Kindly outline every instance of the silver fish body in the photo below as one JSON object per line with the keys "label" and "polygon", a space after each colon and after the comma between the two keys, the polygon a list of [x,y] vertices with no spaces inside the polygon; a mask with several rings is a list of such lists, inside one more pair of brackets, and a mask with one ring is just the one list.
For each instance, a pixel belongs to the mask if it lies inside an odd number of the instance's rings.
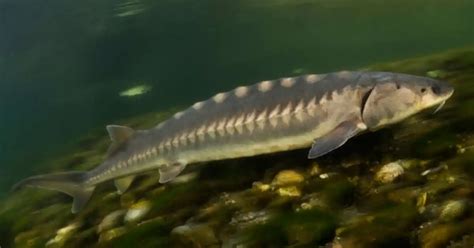
{"label": "silver fish body", "polygon": [[[302,76],[261,82],[255,85],[239,87],[229,92],[220,93],[205,101],[197,103],[160,124],[153,129],[135,131],[130,128],[112,125],[107,127],[113,143],[106,160],[99,166],[93,170],[72,176],[66,173],[32,177],[20,182],[18,186],[28,185],[59,190],[76,197],[72,212],[76,212],[85,205],[96,184],[113,179],[120,193],[125,191],[133,180],[133,175],[155,169],[160,170],[160,182],[164,183],[173,179],[189,164],[201,162],[251,156],[307,147],[311,146],[308,158],[317,158],[339,147],[352,137],[366,130],[375,130],[386,125],[397,122],[421,110],[441,103],[451,96],[453,89],[445,83],[426,78],[402,74],[383,72],[354,72],[344,71],[335,73]],[[59,180],[66,185],[68,180],[61,180],[67,174],[74,190],[59,189],[56,184]]]}

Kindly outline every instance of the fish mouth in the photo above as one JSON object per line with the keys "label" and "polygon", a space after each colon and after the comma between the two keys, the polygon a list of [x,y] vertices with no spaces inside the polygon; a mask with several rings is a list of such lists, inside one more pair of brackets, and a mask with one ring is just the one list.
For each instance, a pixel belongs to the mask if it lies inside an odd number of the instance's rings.
{"label": "fish mouth", "polygon": [[444,106],[447,100],[451,97],[454,92],[454,89],[451,88],[435,105],[434,103],[435,107],[439,102],[439,104],[436,108],[433,113],[434,114],[441,110]]}

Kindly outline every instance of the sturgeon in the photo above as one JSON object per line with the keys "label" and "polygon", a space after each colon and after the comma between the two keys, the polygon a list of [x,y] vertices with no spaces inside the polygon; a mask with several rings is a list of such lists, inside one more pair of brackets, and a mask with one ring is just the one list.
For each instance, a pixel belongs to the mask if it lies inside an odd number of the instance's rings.
{"label": "sturgeon", "polygon": [[186,110],[177,113],[171,118],[148,130],[134,130],[127,127],[112,125],[106,127],[112,142],[105,160],[97,168],[84,172],[78,171],[35,176],[25,179],[14,186],[14,189],[30,186],[60,191],[74,197],[72,210],[74,214],[86,205],[96,185],[113,179],[119,193],[125,192],[137,174],[152,170],[158,170],[160,175],[159,182],[164,183],[174,179],[187,165],[201,162],[251,156],[309,147],[308,159],[315,159],[339,147],[352,137],[364,131],[373,131],[390,124],[398,122],[426,108],[443,104],[452,94],[454,90],[447,83],[428,78],[410,75],[386,72],[371,72],[343,71],[326,74],[315,74],[265,81],[249,86],[242,86],[228,92],[217,94],[208,100],[196,103]]}

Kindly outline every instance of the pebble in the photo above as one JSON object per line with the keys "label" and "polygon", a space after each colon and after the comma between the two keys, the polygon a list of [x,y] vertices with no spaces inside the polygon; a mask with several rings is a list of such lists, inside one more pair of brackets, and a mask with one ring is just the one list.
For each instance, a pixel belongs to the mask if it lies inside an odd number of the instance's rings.
{"label": "pebble", "polygon": [[311,176],[316,176],[320,174],[321,174],[322,171],[319,165],[320,164],[314,163],[313,163],[310,168],[309,167],[308,174]]}
{"label": "pebble", "polygon": [[171,237],[173,242],[175,246],[182,247],[212,247],[218,245],[219,241],[216,236],[214,231],[209,225],[205,224],[187,224],[185,225],[179,226],[175,228],[171,231]]}
{"label": "pebble", "polygon": [[244,229],[251,226],[264,224],[268,222],[268,220],[272,217],[272,213],[265,210],[261,210],[263,211],[258,211],[241,213],[233,217],[229,224],[235,226],[236,226],[240,229]]}
{"label": "pebble", "polygon": [[300,173],[296,171],[292,170],[283,170],[278,173],[273,180],[272,183],[273,186],[280,186],[293,185],[298,184],[304,181],[304,176]]}
{"label": "pebble", "polygon": [[124,210],[118,210],[114,211],[105,216],[101,222],[98,226],[98,233],[108,230],[115,227],[119,225],[122,220],[122,217],[125,215],[126,211]]}
{"label": "pebble", "polygon": [[46,245],[46,247],[51,246],[63,246],[63,245],[69,237],[71,237],[80,226],[80,224],[78,223],[74,223],[72,224],[71,224],[58,230],[55,237],[47,242]]}
{"label": "pebble", "polygon": [[124,220],[126,223],[135,222],[142,220],[149,211],[151,207],[151,205],[149,201],[142,200],[132,205],[128,210],[125,215]]}
{"label": "pebble", "polygon": [[99,242],[109,241],[118,237],[121,236],[126,233],[126,228],[124,227],[119,227],[117,228],[111,229],[102,233],[99,237]]}
{"label": "pebble", "polygon": [[301,196],[301,192],[299,188],[295,186],[291,186],[287,187],[283,187],[278,189],[277,191],[278,195],[279,195],[283,197],[299,197]]}
{"label": "pebble", "polygon": [[254,182],[252,186],[253,189],[259,192],[265,192],[270,190],[271,188],[272,187],[268,184],[265,184],[261,182]]}
{"label": "pebble", "polygon": [[439,216],[439,220],[447,222],[452,221],[458,219],[463,216],[467,211],[467,204],[465,200],[451,200],[441,205],[441,210]]}
{"label": "pebble", "polygon": [[376,173],[375,178],[378,182],[383,183],[390,183],[392,182],[404,173],[404,169],[403,168],[400,164],[399,162],[392,162],[382,166],[378,172]]}

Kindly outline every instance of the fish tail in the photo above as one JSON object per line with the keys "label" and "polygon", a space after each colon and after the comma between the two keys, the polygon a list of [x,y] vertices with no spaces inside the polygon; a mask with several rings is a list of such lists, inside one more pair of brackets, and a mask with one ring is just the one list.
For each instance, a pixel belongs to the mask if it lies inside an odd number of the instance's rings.
{"label": "fish tail", "polygon": [[42,188],[59,191],[67,194],[73,197],[72,213],[76,213],[82,209],[86,204],[91,196],[94,190],[95,186],[86,186],[85,182],[87,178],[87,172],[82,172],[75,171],[73,172],[68,172],[40,175],[27,178],[19,182],[13,186],[12,190],[15,191],[25,187],[35,187]]}

